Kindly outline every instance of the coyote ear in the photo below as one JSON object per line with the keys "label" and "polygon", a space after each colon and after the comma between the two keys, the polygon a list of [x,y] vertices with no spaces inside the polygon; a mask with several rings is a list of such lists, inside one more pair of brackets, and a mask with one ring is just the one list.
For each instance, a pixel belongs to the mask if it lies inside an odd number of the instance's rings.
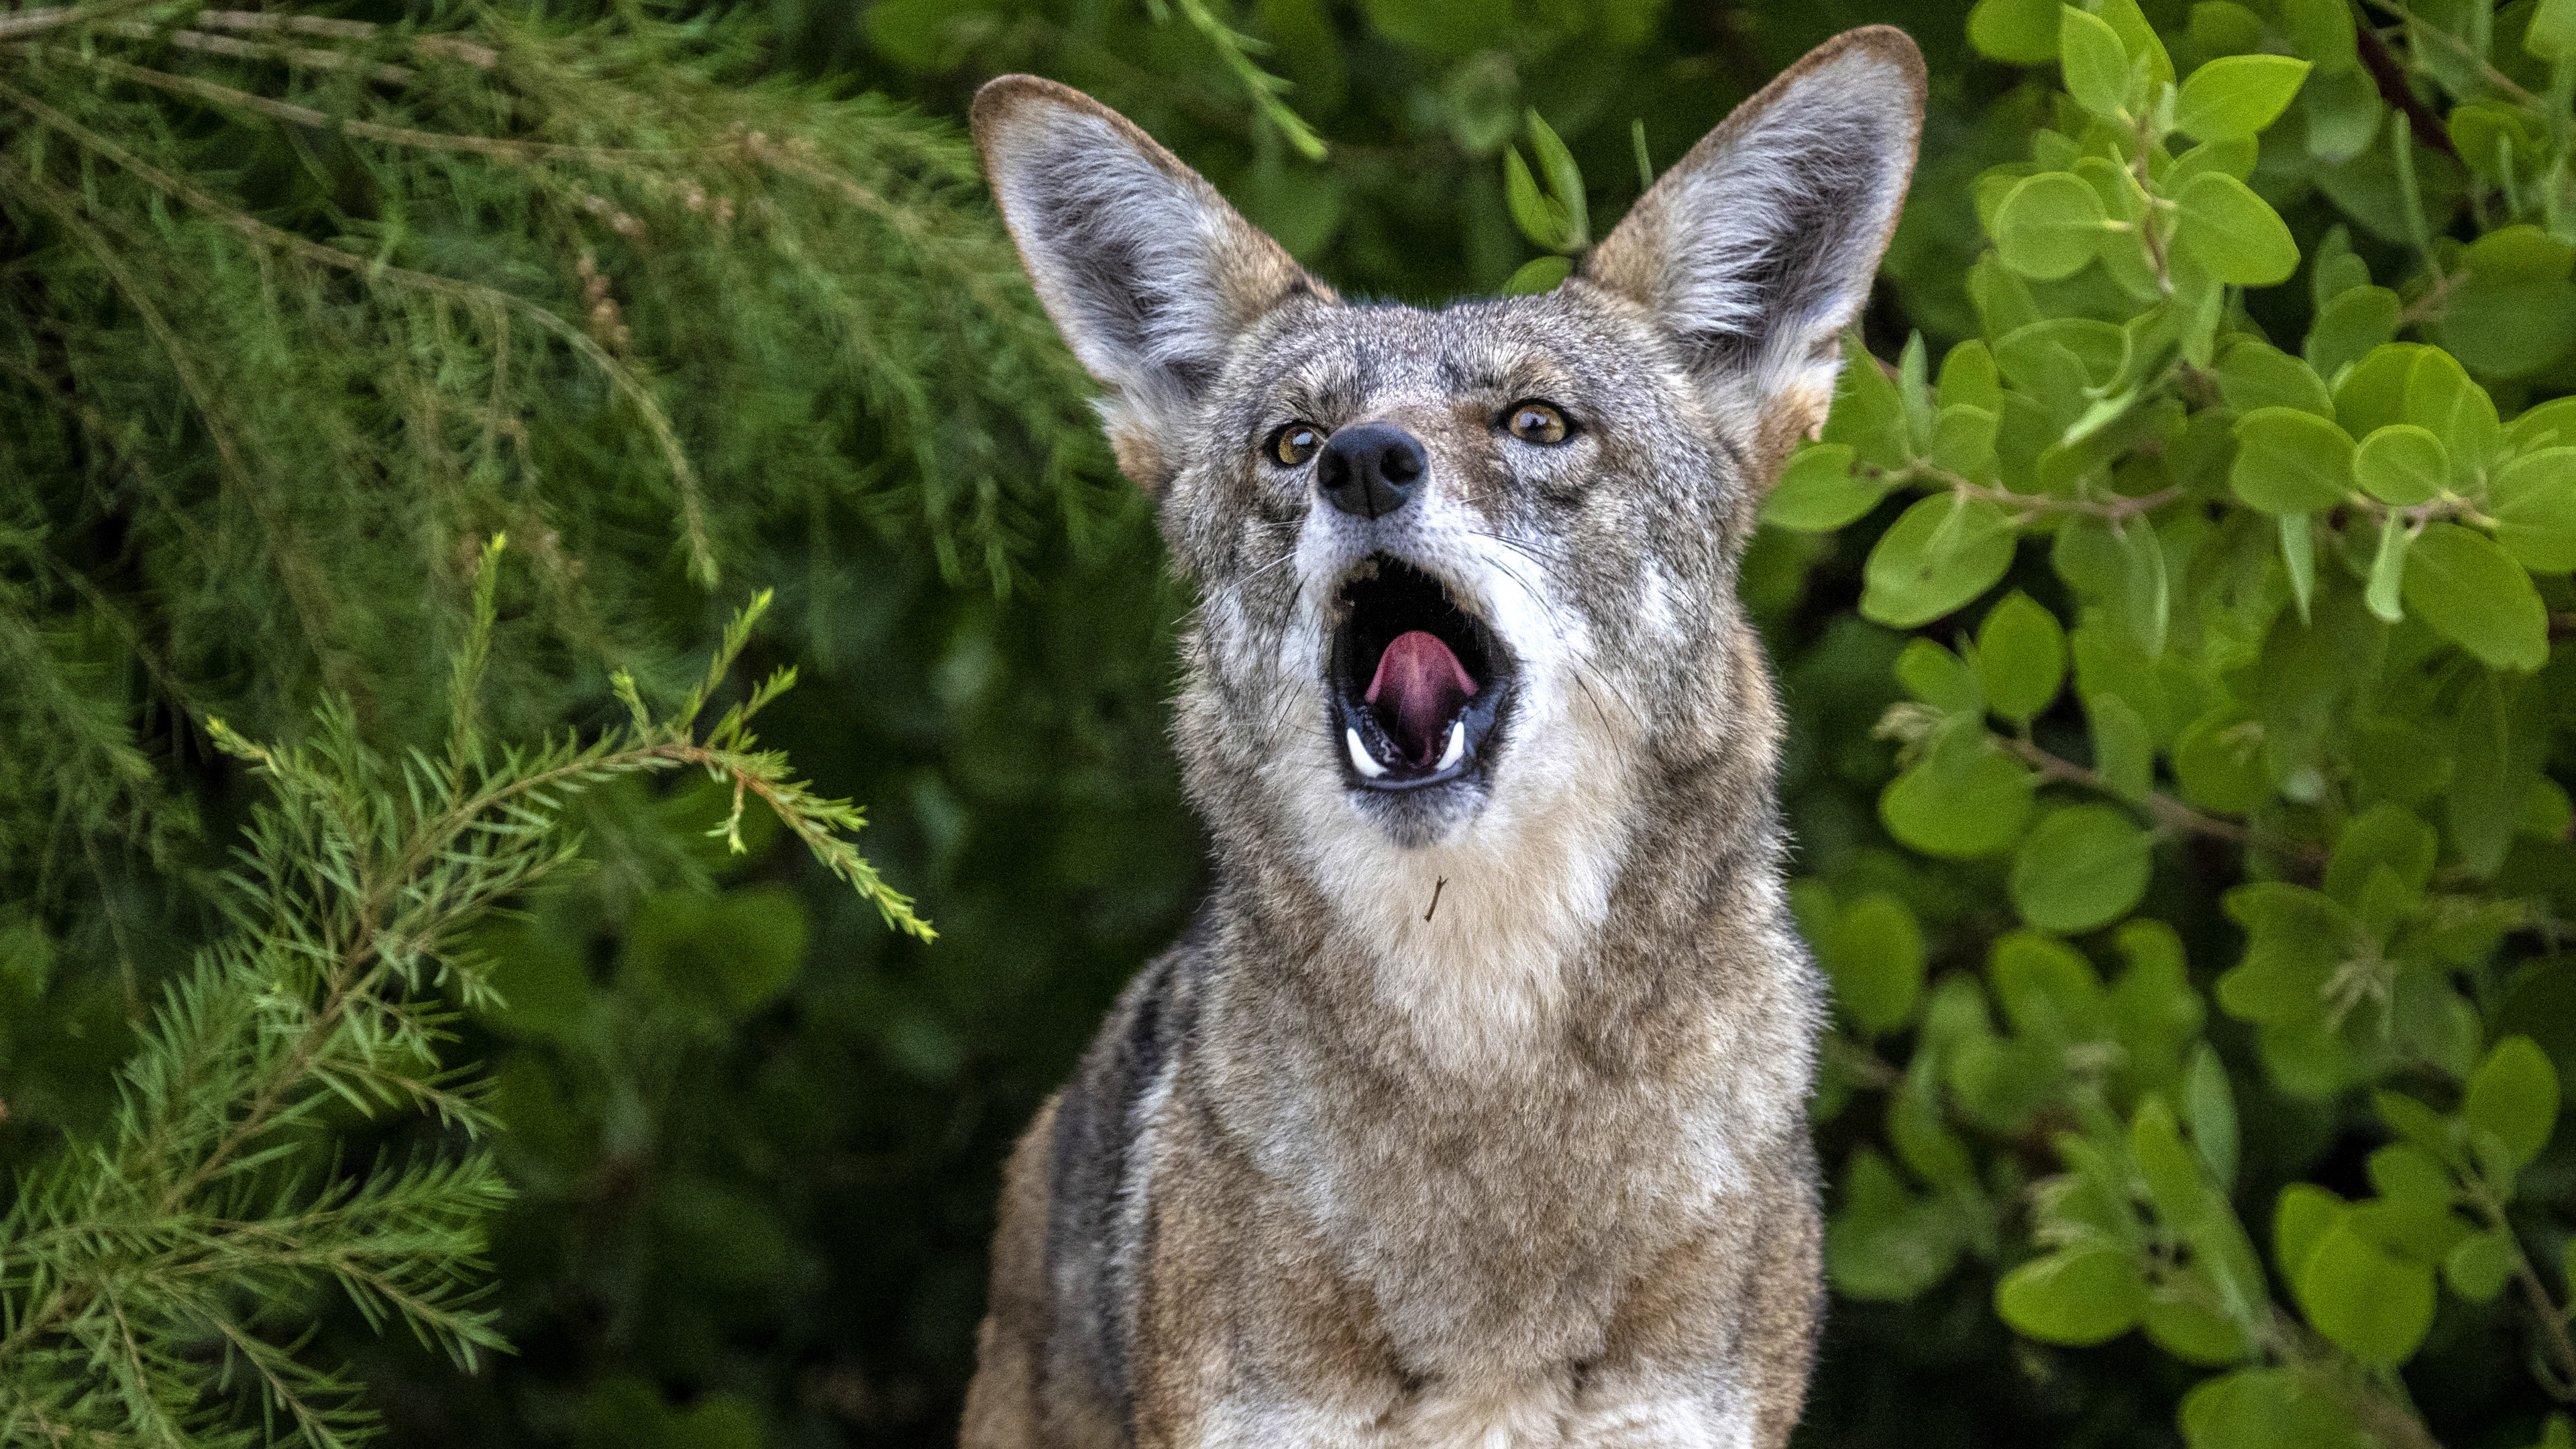
{"label": "coyote ear", "polygon": [[1821,421],[1839,366],[1838,336],[1858,314],[1893,229],[1915,161],[1925,101],[1925,71],[1915,43],[1893,27],[1873,26],[1844,33],[1820,46],[1739,107],[1655,184],[1585,264],[1586,278],[1643,305],[1679,337],[1702,384],[1729,406],[1750,408],[1766,437],[1779,425],[1781,442]]}
{"label": "coyote ear", "polygon": [[1234,339],[1293,290],[1329,296],[1283,249],[1237,214],[1208,183],[1128,120],[1079,92],[1039,77],[1007,74],[984,85],[972,105],[972,129],[1000,208],[1042,302],[1089,373],[1114,390],[1101,407],[1123,469],[1145,487],[1159,487],[1168,471],[1160,441],[1213,379]]}

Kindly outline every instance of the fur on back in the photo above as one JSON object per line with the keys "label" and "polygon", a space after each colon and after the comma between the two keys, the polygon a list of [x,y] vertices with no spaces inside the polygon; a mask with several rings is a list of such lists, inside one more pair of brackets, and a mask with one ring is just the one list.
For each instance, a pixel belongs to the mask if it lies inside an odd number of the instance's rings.
{"label": "fur on back", "polygon": [[[1006,76],[977,97],[978,144],[1041,298],[1107,393],[1101,410],[1124,469],[1156,494],[1173,564],[1200,589],[1174,727],[1189,790],[1215,841],[1215,885],[1187,936],[1139,975],[1010,1164],[967,1445],[1778,1445],[1803,1397],[1821,1299],[1815,1166],[1804,1123],[1822,986],[1786,915],[1774,780],[1780,717],[1762,652],[1734,592],[1739,555],[1786,446],[1816,423],[1911,171],[1924,83],[1912,43],[1878,27],[1831,41],[1745,105],[1658,183],[1572,280],[1545,296],[1422,308],[1342,302],[1124,118],[1052,82]],[[1363,788],[1328,695],[1353,580],[1396,565],[1428,579],[1508,657],[1507,696],[1470,772],[1420,791]],[[1317,474],[1270,456],[1291,424],[1325,435],[1366,424],[1402,429],[1425,465],[1407,507],[1365,517],[1319,502]],[[1566,436],[1541,446],[1499,421],[1531,399],[1562,411]]]}

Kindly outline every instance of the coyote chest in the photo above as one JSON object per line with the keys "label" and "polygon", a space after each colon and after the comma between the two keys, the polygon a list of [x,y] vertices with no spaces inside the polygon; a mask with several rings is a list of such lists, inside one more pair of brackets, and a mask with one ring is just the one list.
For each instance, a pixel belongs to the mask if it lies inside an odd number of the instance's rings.
{"label": "coyote chest", "polygon": [[1156,495],[1172,563],[1202,594],[1174,724],[1188,789],[1214,840],[1217,885],[1186,939],[1140,974],[1010,1162],[967,1445],[1781,1445],[1798,1416],[1819,1316],[1821,1223],[1803,1113],[1822,989],[1782,907],[1776,703],[1758,642],[1734,594],[1737,562],[1784,446],[1816,422],[1911,173],[1924,82],[1912,43],[1882,27],[1839,37],[1750,100],[1658,182],[1569,280],[1547,295],[1425,309],[1344,303],[1136,127],[1077,93],[1027,76],[996,80],[976,100],[978,145],[1039,296],[1093,376],[1120,467]]}

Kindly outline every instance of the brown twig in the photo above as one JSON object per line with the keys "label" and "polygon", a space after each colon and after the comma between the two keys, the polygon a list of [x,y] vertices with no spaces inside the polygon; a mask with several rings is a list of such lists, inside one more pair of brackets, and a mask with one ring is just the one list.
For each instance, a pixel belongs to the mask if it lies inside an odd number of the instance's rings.
{"label": "brown twig", "polygon": [[2355,31],[2359,58],[2371,75],[2385,104],[2408,115],[2414,135],[2423,139],[2428,146],[2447,155],[2456,162],[2463,161],[2442,121],[2412,90],[2403,67],[2369,24],[2366,16],[2356,15]]}
{"label": "brown twig", "polygon": [[[2314,844],[2281,838],[2232,820],[2207,814],[2163,793],[2151,791],[2134,801],[2166,829],[2224,840],[2241,846],[2263,849],[2322,867],[2327,852]],[[2059,757],[2028,740],[1999,736],[2002,745],[2039,771],[2044,781],[2073,784],[2121,799],[2131,799],[2115,789],[2100,773]]]}

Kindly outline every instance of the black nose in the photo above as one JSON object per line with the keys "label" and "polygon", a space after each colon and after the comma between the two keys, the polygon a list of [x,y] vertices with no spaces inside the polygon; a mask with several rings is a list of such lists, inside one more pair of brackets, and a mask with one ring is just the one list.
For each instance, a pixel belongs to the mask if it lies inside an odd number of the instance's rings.
{"label": "black nose", "polygon": [[1390,424],[1372,423],[1345,428],[1330,435],[1319,456],[1318,483],[1325,500],[1342,512],[1374,520],[1405,507],[1416,493],[1427,464],[1422,446],[1407,432]]}

